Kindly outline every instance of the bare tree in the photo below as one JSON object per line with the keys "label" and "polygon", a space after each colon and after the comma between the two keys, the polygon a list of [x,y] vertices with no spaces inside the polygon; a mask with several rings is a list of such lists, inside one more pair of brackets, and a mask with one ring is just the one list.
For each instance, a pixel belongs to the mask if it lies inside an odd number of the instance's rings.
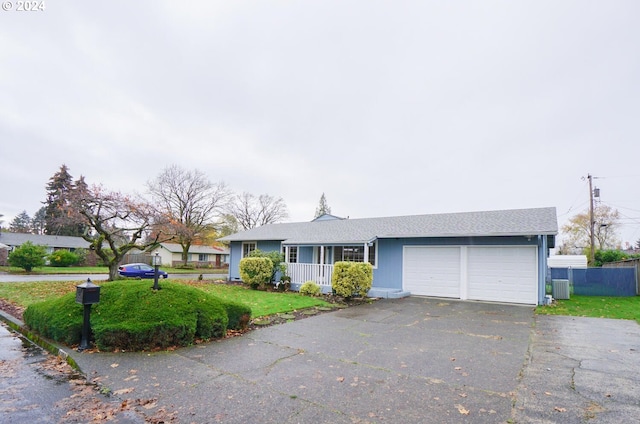
{"label": "bare tree", "polygon": [[268,224],[276,223],[288,218],[288,213],[286,205],[282,198],[275,198],[266,194],[261,195],[257,197],[252,194],[244,192],[240,195],[237,195],[234,200],[229,206],[228,211],[237,221],[240,226],[245,230]]}
{"label": "bare tree", "polygon": [[172,240],[180,244],[182,248],[182,259],[185,265],[187,264],[189,250],[192,244],[205,237],[213,230],[216,218],[220,216],[230,197],[231,193],[224,182],[213,183],[209,181],[203,173],[197,170],[193,171],[186,171],[175,164],[166,168],[158,177],[147,183],[147,188],[158,214],[164,217],[167,223],[164,227],[165,231],[172,235]]}
{"label": "bare tree", "polygon": [[90,243],[90,247],[109,269],[109,280],[117,280],[119,263],[130,250],[137,249],[143,251],[161,242],[167,241],[169,237],[165,236],[160,232],[155,232],[154,236],[150,237],[152,225],[158,221],[153,209],[144,202],[135,200],[118,192],[108,192],[100,187],[97,186],[74,193],[70,198],[70,208],[74,212],[67,215],[77,223],[82,224],[88,229],[82,237]]}
{"label": "bare tree", "polygon": [[[620,243],[617,237],[617,230],[619,226],[619,212],[606,205],[599,205],[594,210],[594,223],[593,228],[594,238],[597,244],[597,249],[617,248]],[[562,227],[562,230],[568,237],[567,245],[575,247],[585,249],[590,245],[591,225],[589,211],[575,215],[571,218],[568,223]]]}

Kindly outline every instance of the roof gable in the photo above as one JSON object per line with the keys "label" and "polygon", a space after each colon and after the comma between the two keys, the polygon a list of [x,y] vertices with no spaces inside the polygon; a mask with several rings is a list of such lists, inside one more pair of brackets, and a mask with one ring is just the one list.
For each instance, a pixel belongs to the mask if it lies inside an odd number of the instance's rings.
{"label": "roof gable", "polygon": [[457,237],[536,235],[555,235],[558,231],[555,207],[543,208],[472,212],[355,219],[332,220],[292,223],[272,224],[259,227],[221,238],[220,241],[250,241],[273,240],[283,241],[287,244],[362,243],[371,241],[377,238]]}

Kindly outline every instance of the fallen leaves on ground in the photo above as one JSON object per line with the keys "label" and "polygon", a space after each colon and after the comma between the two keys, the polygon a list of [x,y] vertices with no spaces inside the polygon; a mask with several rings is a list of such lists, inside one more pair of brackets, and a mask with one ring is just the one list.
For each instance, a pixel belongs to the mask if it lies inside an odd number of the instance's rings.
{"label": "fallen leaves on ground", "polygon": [[464,405],[456,404],[455,406],[458,410],[460,414],[465,415],[469,415],[470,411],[463,406]]}

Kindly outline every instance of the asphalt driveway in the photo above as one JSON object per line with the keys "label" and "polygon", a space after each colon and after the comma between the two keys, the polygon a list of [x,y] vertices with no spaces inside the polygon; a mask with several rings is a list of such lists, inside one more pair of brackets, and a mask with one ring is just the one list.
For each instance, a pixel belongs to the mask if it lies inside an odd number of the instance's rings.
{"label": "asphalt driveway", "polygon": [[155,414],[183,423],[583,423],[637,422],[640,415],[640,326],[634,321],[533,315],[533,307],[412,297],[401,299],[388,299],[254,331],[245,335],[170,352],[148,353],[71,353],[88,377],[108,388],[118,397],[141,407],[147,416]]}
{"label": "asphalt driveway", "polygon": [[380,422],[399,423],[499,423],[512,418],[521,373],[527,357],[533,322],[533,307],[456,301],[412,297],[393,300],[383,300],[290,323],[257,330],[243,336],[170,352],[152,353],[71,353],[84,372],[118,394],[139,399],[154,399],[152,406],[174,412],[179,422],[210,423],[376,423]]}

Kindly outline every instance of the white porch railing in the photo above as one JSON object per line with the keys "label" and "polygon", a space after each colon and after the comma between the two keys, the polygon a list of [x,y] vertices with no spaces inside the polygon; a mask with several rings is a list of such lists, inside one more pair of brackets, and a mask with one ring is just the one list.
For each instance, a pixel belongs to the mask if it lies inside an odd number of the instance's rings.
{"label": "white porch railing", "polygon": [[319,264],[293,263],[287,263],[287,273],[291,278],[291,283],[297,283],[301,284],[307,281],[314,281],[322,287],[331,287],[331,280],[333,269],[333,265]]}

